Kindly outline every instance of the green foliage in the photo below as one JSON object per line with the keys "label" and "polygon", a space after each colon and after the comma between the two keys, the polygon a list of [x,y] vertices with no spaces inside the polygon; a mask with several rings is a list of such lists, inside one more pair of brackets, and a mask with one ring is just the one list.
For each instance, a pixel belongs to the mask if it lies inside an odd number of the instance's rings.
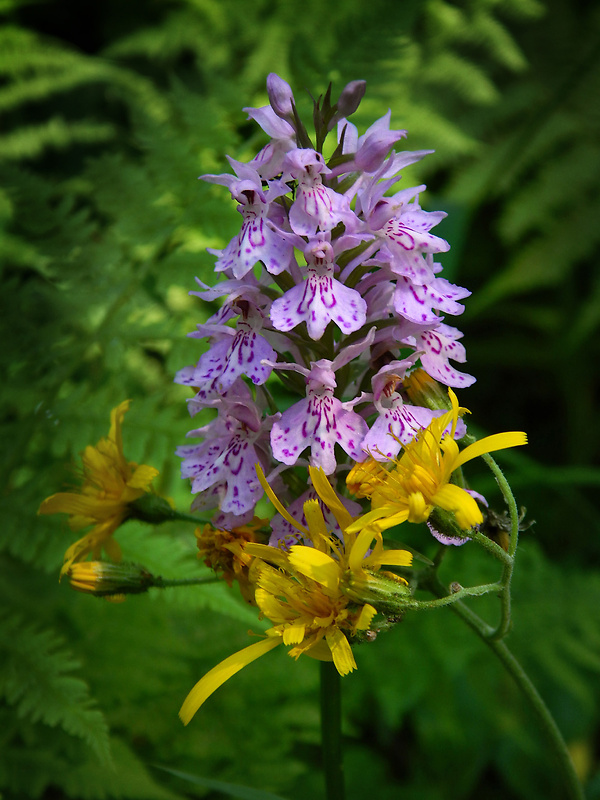
{"label": "green foliage", "polygon": [[[264,76],[273,69],[294,84],[301,108],[309,105],[304,86],[317,94],[356,78],[368,79],[368,93],[354,121],[363,128],[391,107],[393,125],[409,129],[408,149],[435,148],[437,153],[406,173],[407,186],[426,179],[435,193],[424,202],[451,212],[442,232],[454,247],[444,263],[456,281],[474,290],[460,324],[476,384],[464,400],[483,430],[526,429],[532,441],[527,453],[503,457],[518,496],[539,524],[526,535],[515,578],[515,628],[508,641],[529,668],[600,797],[597,760],[600,583],[590,567],[598,556],[597,461],[600,432],[596,408],[600,283],[594,261],[598,248],[598,114],[591,100],[599,94],[598,11],[559,0],[372,1],[347,0],[341,14],[319,0],[243,3],[239,0],[184,0],[93,5],[97,20],[92,37],[80,6],[67,4],[74,22],[67,26],[55,0],[41,3],[0,2],[0,268],[3,280],[0,423],[2,484],[0,665],[1,717],[0,790],[14,798],[165,799],[207,793],[148,767],[150,763],[295,798],[320,797],[316,664],[275,651],[231,680],[184,730],[175,715],[187,692],[208,669],[245,644],[262,625],[234,592],[220,585],[134,597],[117,605],[72,593],[56,580],[62,555],[74,536],[63,522],[34,514],[43,498],[77,481],[78,452],[107,433],[110,409],[128,396],[134,400],[124,430],[126,457],[160,468],[158,488],[184,510],[191,499],[172,452],[188,430],[184,389],[171,383],[175,371],[198,358],[200,345],[185,335],[212,312],[188,296],[196,276],[211,283],[212,260],[204,248],[223,246],[236,230],[237,216],[222,189],[197,182],[197,175],[226,170],[225,154],[247,159],[264,139],[239,108],[266,103]],[[348,784],[354,797],[409,798],[562,797],[548,776],[543,740],[514,688],[482,646],[449,610],[409,615],[396,629],[357,651],[358,671],[344,681]],[[118,534],[125,556],[169,577],[203,575],[190,526],[167,524],[157,530],[129,521]],[[494,578],[470,547],[448,554],[444,580],[466,584]],[[493,497],[494,481],[474,475],[477,487]],[[493,621],[493,603],[471,601]]]}

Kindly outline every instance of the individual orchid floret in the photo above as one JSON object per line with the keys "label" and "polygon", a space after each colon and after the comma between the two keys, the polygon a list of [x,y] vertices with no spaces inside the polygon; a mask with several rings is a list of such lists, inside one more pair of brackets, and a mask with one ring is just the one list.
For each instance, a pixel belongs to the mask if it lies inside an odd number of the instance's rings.
{"label": "individual orchid floret", "polygon": [[[372,378],[374,408],[379,415],[363,441],[363,449],[376,460],[383,461],[396,457],[401,448],[413,440],[418,433],[429,425],[434,417],[443,415],[444,410],[434,411],[427,408],[406,403],[400,391],[407,370],[413,365],[419,354],[415,354],[409,358],[399,361],[394,361],[379,370]],[[460,439],[466,434],[466,426],[460,418],[456,423],[455,436]]]}
{"label": "individual orchid floret", "polygon": [[249,118],[254,120],[272,140],[265,146],[249,164],[258,171],[261,177],[267,180],[274,178],[282,172],[282,166],[286,153],[296,147],[296,133],[294,127],[288,122],[277,115],[269,105],[259,108],[244,108]]}
{"label": "individual orchid floret", "polygon": [[321,180],[331,172],[326,166],[322,155],[314,150],[297,148],[287,153],[283,165],[284,179],[294,178],[298,183],[295,199],[289,213],[290,226],[295,233],[302,236],[312,236],[318,231],[330,231],[342,222],[347,230],[355,231],[361,227],[361,222],[351,209],[347,197],[325,186]]}
{"label": "individual orchid floret", "polygon": [[347,287],[333,277],[335,268],[333,246],[321,235],[310,241],[305,249],[308,276],[305,281],[293,287],[282,296],[273,302],[270,315],[273,326],[278,330],[286,332],[293,329],[303,322],[306,322],[308,333],[313,340],[318,340],[322,337],[329,322],[334,322],[346,335],[358,330],[364,325],[366,318],[366,302],[355,289]]}
{"label": "individual orchid floret", "polygon": [[278,368],[293,370],[306,377],[306,397],[289,408],[274,422],[271,434],[271,444],[274,458],[287,465],[294,465],[305,450],[310,447],[310,464],[322,467],[328,476],[336,470],[335,445],[339,444],[346,453],[357,462],[366,458],[361,444],[368,430],[368,426],[362,417],[353,410],[353,406],[358,400],[344,403],[334,396],[336,386],[335,371],[343,366],[371,344],[375,335],[373,329],[361,342],[348,346],[332,361],[324,359],[312,363],[310,370],[296,364],[277,365]]}
{"label": "individual orchid floret", "polygon": [[343,119],[338,122],[338,139],[341,140],[343,134],[343,146],[342,150],[344,154],[354,154],[352,160],[345,162],[332,170],[332,174],[340,174],[353,171],[359,171],[369,174],[377,172],[382,165],[392,146],[407,135],[407,130],[390,130],[389,126],[391,115],[391,109],[386,114],[370,126],[363,135],[359,137],[357,127]]}
{"label": "individual orchid floret", "polygon": [[211,336],[211,346],[195,367],[187,367],[177,373],[175,383],[197,387],[203,398],[207,399],[221,395],[230,388],[238,377],[247,376],[256,385],[263,384],[268,378],[272,369],[264,361],[275,361],[277,357],[276,352],[260,333],[263,327],[264,317],[258,309],[242,301],[239,310],[241,315],[235,329],[225,325],[198,325],[198,330],[188,335],[199,338]]}
{"label": "individual orchid floret", "polygon": [[177,448],[176,453],[183,458],[181,472],[183,478],[191,478],[193,494],[214,490],[212,496],[223,512],[241,515],[254,508],[262,492],[256,478],[255,464],[260,463],[267,466],[269,462],[268,441],[270,426],[275,417],[263,421],[261,412],[252,399],[250,392],[239,378],[230,391],[225,394],[218,407],[219,416],[210,423],[187,434],[188,437],[204,439],[199,445],[187,445]]}
{"label": "individual orchid floret", "polygon": [[412,346],[421,352],[421,363],[426,372],[433,378],[447,386],[457,388],[461,387],[465,388],[473,384],[476,379],[472,376],[457,370],[449,364],[449,358],[463,364],[466,360],[466,352],[464,346],[457,340],[464,335],[459,330],[440,322],[434,330],[425,331],[406,337],[403,342]]}
{"label": "individual orchid floret", "polygon": [[257,262],[262,261],[269,272],[278,274],[288,267],[293,257],[293,247],[269,226],[269,216],[272,209],[276,213],[277,207],[271,205],[274,200],[289,191],[289,186],[277,181],[272,182],[267,190],[263,190],[261,178],[254,168],[228,158],[238,177],[230,175],[203,175],[203,179],[209,182],[218,183],[228,186],[233,197],[239,204],[237,209],[243,218],[241,230],[222,251],[208,248],[208,252],[217,256],[216,271],[230,271],[234,278],[239,279],[243,278]]}
{"label": "individual orchid floret", "polygon": [[408,277],[398,276],[394,296],[394,305],[396,312],[406,319],[422,324],[427,323],[436,324],[440,322],[440,316],[435,312],[441,312],[456,315],[462,314],[465,307],[456,301],[470,296],[471,292],[464,288],[452,284],[444,278],[436,277],[429,284],[423,285],[414,284]]}

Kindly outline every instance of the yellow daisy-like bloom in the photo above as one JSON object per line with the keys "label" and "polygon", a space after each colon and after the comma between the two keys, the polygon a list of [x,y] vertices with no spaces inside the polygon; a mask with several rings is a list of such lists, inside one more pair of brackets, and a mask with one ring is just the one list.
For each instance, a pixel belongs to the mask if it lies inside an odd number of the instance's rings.
{"label": "yellow daisy-like bloom", "polygon": [[[488,436],[460,450],[454,438],[458,418],[468,410],[460,407],[454,391],[448,390],[452,408],[445,414],[435,419],[406,446],[400,458],[392,460],[391,468],[372,459],[355,466],[348,475],[347,484],[358,496],[371,497],[371,510],[350,525],[349,532],[356,532],[373,526],[382,531],[406,521],[418,523],[426,521],[435,507],[454,513],[457,525],[465,531],[483,522],[483,516],[473,497],[465,490],[450,482],[453,472],[470,460],[493,451],[526,444],[527,436],[522,432],[508,432]],[[443,434],[449,424],[451,432]]]}
{"label": "yellow daisy-like bloom", "polygon": [[73,563],[82,561],[90,552],[94,559],[99,559],[103,547],[113,561],[119,561],[121,557],[120,546],[112,537],[113,532],[133,513],[130,504],[149,491],[151,482],[159,473],[155,468],[126,461],[123,452],[121,426],[131,401],[126,400],[112,410],[109,434],[94,446],[87,446],[82,454],[84,480],[79,492],[67,492],[55,494],[42,501],[38,514],[69,513],[69,527],[76,532],[93,524],[92,530],[68,548],[65,554],[61,577],[67,572]]}
{"label": "yellow daisy-like bloom", "polygon": [[[205,700],[230,677],[252,661],[281,644],[291,646],[289,655],[296,658],[303,654],[322,660],[333,661],[339,673],[344,676],[357,667],[348,638],[360,631],[367,631],[377,610],[373,605],[352,600],[344,591],[346,586],[362,581],[368,583],[368,576],[377,572],[382,565],[409,566],[412,562],[412,554],[401,550],[384,551],[381,534],[374,529],[363,529],[359,535],[344,535],[344,542],[329,534],[318,500],[309,500],[303,505],[307,526],[302,525],[287,512],[273,492],[257,464],[259,480],[279,513],[314,545],[293,545],[288,552],[268,545],[250,543],[244,546],[244,552],[254,557],[250,570],[250,578],[256,585],[255,598],[260,611],[274,624],[266,633],[266,638],[236,653],[211,670],[195,686],[186,699],[180,711],[182,721],[187,724]],[[309,470],[313,485],[320,498],[333,513],[341,529],[346,531],[353,519],[335,492],[322,470],[310,466]]]}

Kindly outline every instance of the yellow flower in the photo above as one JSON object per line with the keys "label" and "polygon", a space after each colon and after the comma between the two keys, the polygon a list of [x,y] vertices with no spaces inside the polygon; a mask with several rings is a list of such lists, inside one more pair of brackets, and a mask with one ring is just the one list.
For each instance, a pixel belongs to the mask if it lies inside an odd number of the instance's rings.
{"label": "yellow flower", "polygon": [[254,517],[250,523],[228,530],[213,527],[209,523],[195,530],[195,535],[197,539],[198,556],[204,560],[205,565],[223,578],[230,587],[234,580],[238,582],[242,595],[247,602],[255,605],[254,594],[255,586],[249,581],[249,568],[252,561],[252,556],[246,553],[244,545],[250,542],[256,542],[261,528],[267,525],[269,521]]}
{"label": "yellow flower", "polygon": [[[347,484],[360,496],[371,497],[371,510],[350,525],[349,532],[355,532],[373,526],[382,531],[406,521],[418,523],[426,521],[435,507],[454,513],[457,525],[465,532],[483,521],[482,514],[474,499],[467,491],[450,482],[453,472],[467,462],[486,453],[528,443],[524,432],[509,432],[492,435],[475,442],[461,451],[453,437],[458,419],[468,409],[460,408],[454,391],[448,390],[452,408],[445,414],[435,419],[406,446],[400,458],[392,460],[391,469],[372,459],[355,466],[348,475]],[[448,434],[443,433],[449,424],[452,428]]]}
{"label": "yellow flower", "polygon": [[119,561],[121,557],[120,547],[112,537],[113,532],[133,513],[130,504],[149,491],[151,482],[159,473],[155,468],[126,461],[123,452],[121,426],[131,401],[127,400],[112,410],[109,434],[94,446],[87,446],[82,454],[84,480],[79,492],[67,492],[55,494],[42,501],[38,514],[69,513],[69,527],[76,532],[93,524],[92,530],[68,548],[65,554],[61,577],[68,571],[71,565],[84,559],[91,553],[94,559],[98,559],[103,547],[112,560]]}
{"label": "yellow flower", "polygon": [[[364,583],[384,565],[407,566],[412,562],[411,553],[402,550],[384,551],[381,534],[373,529],[365,529],[357,536],[353,534],[345,535],[343,542],[329,533],[318,501],[313,499],[303,504],[307,527],[303,526],[288,513],[273,492],[257,464],[257,471],[260,482],[279,513],[314,545],[293,545],[288,552],[268,545],[248,542],[244,547],[244,552],[254,557],[250,569],[250,579],[255,585],[255,600],[260,610],[274,625],[266,631],[266,638],[231,656],[207,673],[190,692],[180,711],[182,721],[187,724],[205,700],[230,677],[252,661],[281,644],[291,647],[289,655],[295,658],[305,654],[317,659],[333,661],[339,673],[344,676],[357,667],[348,638],[369,629],[377,610],[373,605],[353,599],[346,592],[346,587],[359,581]],[[309,470],[314,488],[322,501],[332,511],[342,531],[348,528],[353,519],[331,486],[323,471],[310,466]],[[403,580],[394,576],[395,581]]]}

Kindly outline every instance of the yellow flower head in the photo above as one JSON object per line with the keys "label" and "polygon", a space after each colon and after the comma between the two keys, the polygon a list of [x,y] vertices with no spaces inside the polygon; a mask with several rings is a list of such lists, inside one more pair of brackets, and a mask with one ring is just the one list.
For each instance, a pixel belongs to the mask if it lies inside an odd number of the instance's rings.
{"label": "yellow flower head", "polygon": [[[354,532],[373,526],[382,531],[406,521],[418,523],[426,521],[435,507],[454,513],[457,525],[465,532],[483,521],[482,514],[472,496],[462,488],[450,482],[453,472],[471,459],[496,450],[527,444],[526,434],[521,432],[507,432],[485,437],[460,451],[454,437],[458,418],[468,410],[460,407],[453,391],[448,390],[452,408],[445,414],[436,418],[407,445],[399,458],[391,460],[391,468],[372,459],[353,468],[347,478],[348,485],[360,495],[371,498],[371,510],[351,524],[349,531]],[[450,424],[450,433],[443,433]]]}
{"label": "yellow flower head", "polygon": [[83,483],[79,492],[69,492],[54,494],[43,501],[37,513],[42,514],[68,513],[71,530],[78,531],[93,524],[92,530],[68,548],[65,555],[61,575],[65,574],[73,563],[85,559],[91,552],[94,559],[98,559],[103,547],[113,560],[119,561],[121,557],[120,547],[112,537],[113,532],[133,513],[130,504],[149,491],[151,482],[159,473],[155,468],[126,461],[123,452],[121,426],[131,401],[127,400],[112,410],[109,434],[94,446],[87,446],[82,454],[83,470]]}
{"label": "yellow flower head", "polygon": [[236,580],[239,584],[242,595],[247,602],[255,604],[254,597],[254,587],[249,578],[249,568],[253,558],[245,550],[245,545],[252,542],[256,542],[259,529],[268,524],[268,520],[264,520],[254,517],[252,521],[248,524],[229,530],[214,527],[209,524],[196,528],[195,535],[197,539],[198,555],[210,569],[222,576],[230,587]]}
{"label": "yellow flower head", "polygon": [[[180,711],[180,716],[186,725],[205,700],[225,681],[247,664],[280,644],[291,646],[289,655],[296,658],[303,654],[322,660],[332,660],[341,676],[357,668],[348,638],[360,631],[367,631],[377,610],[373,605],[350,598],[344,589],[358,578],[368,583],[368,576],[377,572],[382,565],[409,566],[413,560],[408,551],[384,551],[381,534],[374,529],[365,529],[357,536],[351,533],[342,541],[329,533],[318,500],[309,500],[303,505],[307,526],[302,525],[289,514],[275,495],[257,465],[257,472],[264,489],[280,514],[314,545],[293,545],[288,552],[268,545],[248,542],[244,547],[244,553],[254,557],[250,569],[250,580],[256,585],[255,600],[263,615],[273,623],[265,639],[248,647],[224,661],[204,676],[189,694]],[[317,494],[334,515],[343,532],[353,519],[333,489],[322,470],[310,467],[310,475]]]}

